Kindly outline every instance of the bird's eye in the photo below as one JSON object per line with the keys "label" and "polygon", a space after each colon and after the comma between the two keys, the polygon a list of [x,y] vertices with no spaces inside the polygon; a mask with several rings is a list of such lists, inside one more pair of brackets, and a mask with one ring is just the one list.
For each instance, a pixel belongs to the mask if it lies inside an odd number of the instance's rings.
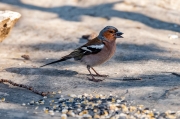
{"label": "bird's eye", "polygon": [[111,33],[113,33],[113,31],[108,31]]}

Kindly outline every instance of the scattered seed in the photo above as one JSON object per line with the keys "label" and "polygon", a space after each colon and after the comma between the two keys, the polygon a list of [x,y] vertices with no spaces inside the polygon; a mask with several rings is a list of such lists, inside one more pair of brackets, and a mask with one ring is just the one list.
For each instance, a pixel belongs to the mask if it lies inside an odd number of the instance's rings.
{"label": "scattered seed", "polygon": [[[107,96],[99,94],[95,94],[94,96],[91,94],[86,94],[86,93],[82,95],[75,95],[73,94],[68,96],[64,96],[62,95],[52,100],[52,98],[44,99],[35,102],[34,100],[30,101],[29,105],[31,105],[36,106],[35,111],[40,106],[39,104],[45,103],[45,100],[47,100],[50,102],[50,106],[42,109],[45,111],[43,112],[52,116],[58,113],[54,113],[56,112],[60,113],[62,119],[66,119],[71,117],[76,118],[84,118],[88,119],[97,118],[121,119],[137,119],[162,118],[170,118],[174,119],[178,117],[180,118],[180,112],[168,111],[161,113],[157,111],[154,109],[146,108],[142,105],[133,106],[132,103],[126,100],[125,97],[120,97],[111,95]],[[50,101],[47,99],[51,99]]]}

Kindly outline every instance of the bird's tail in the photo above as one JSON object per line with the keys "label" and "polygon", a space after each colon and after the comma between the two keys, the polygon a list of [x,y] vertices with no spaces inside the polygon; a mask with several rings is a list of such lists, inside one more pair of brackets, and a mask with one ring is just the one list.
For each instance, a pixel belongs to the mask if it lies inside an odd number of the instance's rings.
{"label": "bird's tail", "polygon": [[52,64],[60,62],[65,61],[71,58],[73,58],[69,55],[62,57],[61,59],[47,64],[40,66],[41,67],[42,67]]}

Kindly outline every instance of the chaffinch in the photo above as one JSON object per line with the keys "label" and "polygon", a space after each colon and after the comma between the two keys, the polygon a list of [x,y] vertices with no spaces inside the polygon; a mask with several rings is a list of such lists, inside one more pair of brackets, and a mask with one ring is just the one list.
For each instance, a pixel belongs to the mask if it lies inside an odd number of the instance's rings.
{"label": "chaffinch", "polygon": [[[101,75],[98,73],[97,73],[93,67],[101,64],[105,62],[113,56],[115,52],[116,48],[116,42],[115,44],[116,38],[123,38],[122,35],[123,33],[118,31],[118,29],[112,26],[107,26],[103,29],[102,29],[97,37],[89,41],[84,45],[76,49],[68,55],[67,55],[56,61],[46,64],[40,67],[44,67],[44,66],[60,62],[65,61],[69,59],[74,58],[75,61],[78,61],[86,65],[89,72],[92,78],[91,80],[89,77],[89,80],[97,82],[103,80],[97,79],[96,80],[94,76],[107,77],[107,75]],[[90,70],[91,68],[95,73],[97,75],[93,75]]]}

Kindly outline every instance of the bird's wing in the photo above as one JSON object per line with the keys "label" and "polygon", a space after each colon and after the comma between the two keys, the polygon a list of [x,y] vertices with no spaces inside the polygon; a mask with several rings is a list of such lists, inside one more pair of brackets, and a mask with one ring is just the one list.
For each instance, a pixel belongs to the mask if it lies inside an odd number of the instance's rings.
{"label": "bird's wing", "polygon": [[81,50],[85,53],[85,55],[91,54],[95,54],[99,52],[103,49],[104,45],[105,44],[101,41],[103,40],[101,40],[96,37],[97,38],[95,38],[91,40],[87,43],[79,48]]}
{"label": "bird's wing", "polygon": [[104,45],[104,43],[100,40],[97,38],[95,38],[89,41],[89,42],[82,46],[78,48],[69,54],[71,56],[75,58],[73,59],[79,60],[84,56],[86,55],[95,54],[99,52],[103,49]]}
{"label": "bird's wing", "polygon": [[82,57],[86,55],[95,54],[99,52],[103,49],[104,45],[104,43],[100,40],[97,38],[95,38],[89,41],[89,42],[82,46],[76,49],[68,55],[67,55],[56,61],[46,64],[40,67],[44,67],[44,66],[60,62],[64,61],[68,59],[74,58],[76,60],[81,60]]}

